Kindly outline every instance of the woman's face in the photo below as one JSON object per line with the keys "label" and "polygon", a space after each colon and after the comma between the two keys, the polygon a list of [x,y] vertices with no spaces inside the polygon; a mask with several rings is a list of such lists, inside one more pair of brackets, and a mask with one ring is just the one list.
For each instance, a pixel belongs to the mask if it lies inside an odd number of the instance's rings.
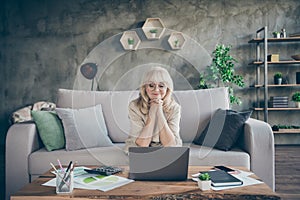
{"label": "woman's face", "polygon": [[159,83],[153,82],[148,82],[150,83],[146,84],[146,93],[151,100],[154,99],[163,99],[165,97],[167,89],[167,86],[162,82],[157,82]]}

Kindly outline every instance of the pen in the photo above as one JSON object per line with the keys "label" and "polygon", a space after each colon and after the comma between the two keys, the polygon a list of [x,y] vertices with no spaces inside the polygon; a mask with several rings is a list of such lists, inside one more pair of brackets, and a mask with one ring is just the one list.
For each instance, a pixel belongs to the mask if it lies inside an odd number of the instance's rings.
{"label": "pen", "polygon": [[71,165],[68,171],[66,172],[64,177],[67,182],[69,178],[71,173],[72,173],[73,169],[73,163],[71,163]]}
{"label": "pen", "polygon": [[[70,161],[65,173],[64,174],[63,179],[64,181],[68,181],[71,171],[70,168],[71,169],[73,165],[73,163],[74,162]],[[60,185],[61,188],[62,184],[62,182]],[[67,172],[69,172],[70,170],[70,173]]]}
{"label": "pen", "polygon": [[[66,175],[66,180],[67,180],[70,174],[70,173],[74,171],[75,166],[77,163],[77,161],[73,162],[75,163],[71,162],[70,161],[71,164],[69,168],[69,170],[68,169],[67,171],[65,177]],[[68,174],[67,172],[69,171],[70,171]]]}
{"label": "pen", "polygon": [[77,161],[75,161],[71,169],[71,171],[73,171],[75,167],[75,166],[77,163]]}
{"label": "pen", "polygon": [[72,163],[72,161],[70,161],[65,173],[63,178],[65,179],[66,176],[68,171],[70,170]]}
{"label": "pen", "polygon": [[[68,187],[69,189],[70,187],[69,183],[67,183],[64,179],[59,173],[56,168],[53,164],[53,163],[50,162],[50,164],[55,171],[58,177],[59,176],[62,180]],[[60,185],[61,185],[61,184],[60,183]]]}
{"label": "pen", "polygon": [[70,161],[66,171],[67,173],[69,171],[72,164],[72,161]]}
{"label": "pen", "polygon": [[75,166],[77,163],[77,161],[73,162],[75,163],[71,163],[71,165],[69,169],[70,169],[69,172],[70,173],[66,172],[65,177],[66,177],[65,180],[68,181],[71,175],[71,173],[73,173]]}

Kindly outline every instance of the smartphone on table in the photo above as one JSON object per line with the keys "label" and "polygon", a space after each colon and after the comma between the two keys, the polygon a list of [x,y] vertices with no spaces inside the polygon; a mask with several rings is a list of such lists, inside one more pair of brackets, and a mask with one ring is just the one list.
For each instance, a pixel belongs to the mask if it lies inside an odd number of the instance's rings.
{"label": "smartphone on table", "polygon": [[228,173],[234,173],[239,172],[237,170],[233,169],[230,168],[222,165],[216,165],[218,166],[214,166],[214,168],[224,171]]}

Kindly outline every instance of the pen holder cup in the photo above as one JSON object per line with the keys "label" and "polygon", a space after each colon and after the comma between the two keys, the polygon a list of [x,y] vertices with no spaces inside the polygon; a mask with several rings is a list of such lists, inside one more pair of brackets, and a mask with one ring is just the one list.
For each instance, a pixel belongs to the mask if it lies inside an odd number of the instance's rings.
{"label": "pen holder cup", "polygon": [[67,195],[72,193],[73,192],[74,184],[74,176],[73,171],[69,172],[64,172],[66,173],[59,171],[56,175],[56,193],[62,195]]}

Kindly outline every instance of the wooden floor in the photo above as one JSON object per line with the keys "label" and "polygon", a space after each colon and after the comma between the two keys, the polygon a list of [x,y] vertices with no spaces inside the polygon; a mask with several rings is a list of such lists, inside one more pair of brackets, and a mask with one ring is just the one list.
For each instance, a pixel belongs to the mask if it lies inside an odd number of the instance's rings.
{"label": "wooden floor", "polygon": [[276,192],[280,195],[283,200],[299,200],[300,198],[300,145],[298,146],[283,146],[277,145],[275,148],[275,178],[276,182],[275,184],[276,188]]}

